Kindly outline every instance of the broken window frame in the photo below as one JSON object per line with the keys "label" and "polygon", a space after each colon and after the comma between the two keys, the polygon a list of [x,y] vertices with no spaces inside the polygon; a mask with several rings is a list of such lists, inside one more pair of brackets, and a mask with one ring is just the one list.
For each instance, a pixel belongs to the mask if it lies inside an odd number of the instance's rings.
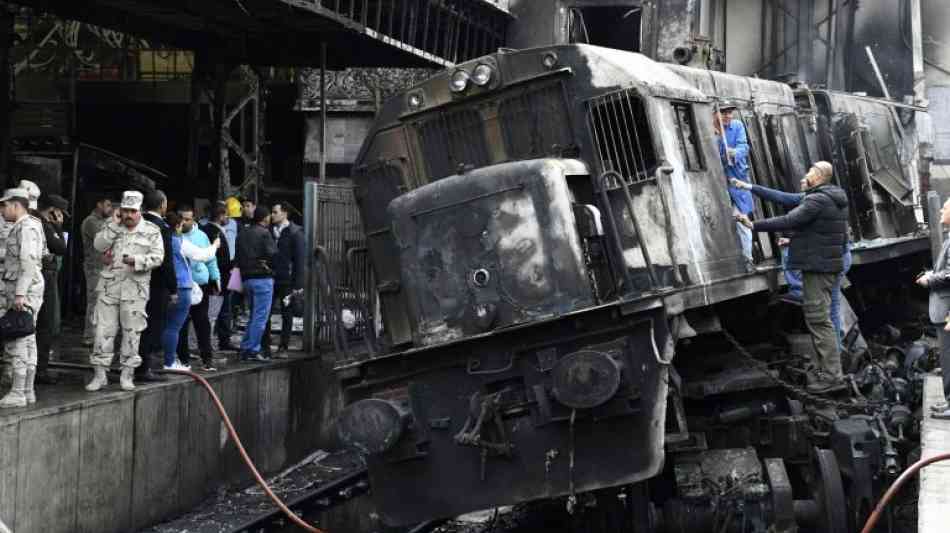
{"label": "broken window frame", "polygon": [[[586,120],[592,144],[593,154],[601,173],[612,170],[618,172],[628,184],[640,183],[655,180],[654,172],[659,163],[659,151],[650,124],[651,114],[646,100],[636,88],[627,88],[592,97],[585,102]],[[606,105],[618,104],[623,112],[622,119],[616,112],[611,116],[600,110]],[[623,128],[619,140],[615,134],[609,138],[606,126],[620,126],[622,121]],[[634,104],[638,107],[642,115],[643,123],[638,125]],[[635,150],[620,150],[625,140]],[[629,173],[631,160],[635,173]],[[635,127],[629,128],[631,115]],[[646,155],[652,156],[651,160],[647,159]],[[612,133],[618,132],[615,127]]]}
{"label": "broken window frame", "polygon": [[[692,172],[706,171],[706,164],[699,141],[695,110],[691,103],[682,101],[673,101],[669,103],[673,110],[674,119],[676,123],[677,139],[683,157],[686,170]],[[687,114],[688,123],[684,126],[682,113]]]}

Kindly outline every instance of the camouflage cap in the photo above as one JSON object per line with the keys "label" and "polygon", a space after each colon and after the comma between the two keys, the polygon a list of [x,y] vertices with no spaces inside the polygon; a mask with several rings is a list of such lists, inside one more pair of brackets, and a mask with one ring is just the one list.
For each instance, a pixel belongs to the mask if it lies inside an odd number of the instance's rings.
{"label": "camouflage cap", "polygon": [[143,199],[142,193],[137,191],[125,191],[121,200],[120,209],[141,210]]}
{"label": "camouflage cap", "polygon": [[18,188],[26,190],[29,195],[28,199],[30,205],[30,209],[37,209],[38,205],[38,199],[41,195],[40,189],[36,183],[28,180],[19,180]]}
{"label": "camouflage cap", "polygon": [[3,195],[0,199],[0,202],[6,202],[12,199],[18,198],[24,200],[29,201],[29,193],[26,189],[22,188],[12,188],[4,191]]}

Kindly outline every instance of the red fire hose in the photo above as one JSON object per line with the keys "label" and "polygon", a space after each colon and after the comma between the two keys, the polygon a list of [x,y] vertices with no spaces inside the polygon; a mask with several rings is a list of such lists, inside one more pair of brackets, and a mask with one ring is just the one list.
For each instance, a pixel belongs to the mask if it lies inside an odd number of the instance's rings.
{"label": "red fire hose", "polygon": [[944,453],[925,459],[921,459],[906,469],[888,489],[875,508],[869,517],[860,533],[871,533],[887,505],[896,494],[904,483],[924,467],[934,463],[950,459],[950,453]]}
{"label": "red fire hose", "polygon": [[191,371],[179,370],[163,370],[162,373],[174,373],[188,376],[202,385],[209,394],[227,428],[230,435],[245,463],[253,475],[257,482],[277,507],[296,525],[312,533],[325,533],[324,531],[306,522],[286,506],[282,500],[275,494],[259,472],[246,451],[221,401],[209,383],[201,376]]}

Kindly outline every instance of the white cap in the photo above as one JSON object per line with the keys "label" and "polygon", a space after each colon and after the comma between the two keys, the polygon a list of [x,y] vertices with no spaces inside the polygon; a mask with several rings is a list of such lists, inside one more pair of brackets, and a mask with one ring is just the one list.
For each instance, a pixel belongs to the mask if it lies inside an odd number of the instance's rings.
{"label": "white cap", "polygon": [[20,180],[17,188],[25,190],[28,192],[29,207],[34,210],[38,208],[38,199],[41,195],[40,189],[36,183],[28,180]]}
{"label": "white cap", "polygon": [[29,200],[29,193],[26,189],[22,188],[12,188],[4,191],[3,195],[4,196],[0,197],[0,202],[6,202],[12,199],[16,198],[20,198],[24,200]]}
{"label": "white cap", "polygon": [[124,209],[141,210],[141,206],[143,201],[143,194],[137,191],[125,191],[121,200],[120,209]]}

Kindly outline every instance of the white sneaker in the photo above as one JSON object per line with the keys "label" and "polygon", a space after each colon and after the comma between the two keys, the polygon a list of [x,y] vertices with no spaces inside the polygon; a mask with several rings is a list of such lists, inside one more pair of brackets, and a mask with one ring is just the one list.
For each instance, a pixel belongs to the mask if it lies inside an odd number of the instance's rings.
{"label": "white sneaker", "polygon": [[166,365],[162,368],[165,370],[181,370],[190,371],[191,367],[187,365],[182,364],[181,362],[176,359],[172,365]]}

